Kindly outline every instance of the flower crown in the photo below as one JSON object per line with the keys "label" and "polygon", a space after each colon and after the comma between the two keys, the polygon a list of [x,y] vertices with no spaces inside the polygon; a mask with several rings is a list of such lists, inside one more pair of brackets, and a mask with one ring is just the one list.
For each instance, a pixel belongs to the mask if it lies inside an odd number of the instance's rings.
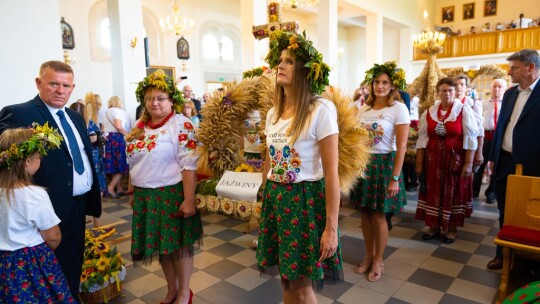
{"label": "flower crown", "polygon": [[406,86],[405,72],[402,68],[398,68],[395,61],[388,61],[383,64],[379,65],[380,64],[375,64],[372,68],[366,71],[366,76],[364,82],[367,83],[372,84],[375,78],[381,74],[386,73],[390,78],[394,86],[400,90],[404,90]]}
{"label": "flower crown", "polygon": [[270,36],[270,50],[265,60],[270,66],[270,68],[274,68],[279,62],[279,59],[283,50],[288,49],[290,55],[297,60],[300,60],[305,63],[304,67],[310,69],[307,78],[310,84],[310,91],[315,94],[321,94],[325,88],[325,87],[329,85],[329,77],[330,67],[322,61],[322,54],[317,51],[313,45],[313,42],[307,39],[305,31],[301,34],[286,32],[278,30],[271,33]]}
{"label": "flower crown", "polygon": [[252,77],[261,76],[268,68],[265,66],[260,66],[262,67],[257,67],[243,72],[243,78],[248,78]]}
{"label": "flower crown", "polygon": [[48,126],[48,121],[42,126],[36,123],[31,124],[34,129],[31,138],[19,144],[12,143],[8,150],[0,152],[0,167],[4,167],[11,168],[15,161],[26,158],[36,153],[37,153],[43,156],[47,155],[47,151],[51,149],[58,149],[63,138],[59,133],[57,129],[52,128]]}
{"label": "flower crown", "polygon": [[158,70],[146,77],[140,82],[139,81],[138,86],[135,92],[137,100],[144,108],[145,104],[144,97],[146,90],[150,87],[154,87],[167,93],[172,98],[174,107],[177,112],[181,112],[184,101],[182,92],[176,87],[174,80],[166,75],[163,70]]}

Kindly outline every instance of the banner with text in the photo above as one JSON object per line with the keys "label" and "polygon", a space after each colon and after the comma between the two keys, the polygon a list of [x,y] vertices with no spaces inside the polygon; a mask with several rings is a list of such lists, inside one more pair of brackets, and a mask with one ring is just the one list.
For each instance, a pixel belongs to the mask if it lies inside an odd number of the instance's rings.
{"label": "banner with text", "polygon": [[216,191],[219,197],[224,197],[233,199],[253,202],[257,202],[257,194],[262,182],[262,173],[258,172],[241,172],[225,171],[222,177],[219,181],[216,187]]}

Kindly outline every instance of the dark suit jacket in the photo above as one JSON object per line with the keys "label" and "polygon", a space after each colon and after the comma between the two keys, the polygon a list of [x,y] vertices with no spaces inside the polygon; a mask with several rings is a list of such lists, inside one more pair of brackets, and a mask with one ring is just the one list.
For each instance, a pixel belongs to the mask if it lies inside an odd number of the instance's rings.
{"label": "dark suit jacket", "polygon": [[[73,193],[73,176],[72,159],[65,141],[62,141],[60,149],[50,150],[47,155],[42,159],[40,167],[34,176],[34,182],[38,185],[45,187],[49,195],[56,214],[63,221],[69,221],[66,217],[70,208],[73,203],[72,199]],[[48,122],[51,127],[58,129],[58,126],[47,107],[38,95],[34,99],[24,103],[7,106],[0,111],[0,134],[7,128],[24,127],[28,127],[34,122],[41,124]],[[72,120],[84,143],[84,149],[89,160],[93,171],[93,184],[86,199],[86,214],[97,217],[101,216],[101,201],[99,187],[99,183],[95,172],[91,148],[91,143],[87,135],[86,124],[80,115],[66,107],[66,112]]]}
{"label": "dark suit jacket", "polygon": [[[523,165],[523,174],[531,176],[540,176],[540,141],[538,138],[538,132],[540,132],[540,81],[531,93],[517,121],[513,131],[512,140],[512,156],[515,163]],[[514,86],[506,91],[503,97],[502,102],[499,119],[492,143],[489,160],[494,162],[495,167],[495,174],[497,174],[497,167],[502,145],[503,137],[511,116],[518,94],[518,87]]]}

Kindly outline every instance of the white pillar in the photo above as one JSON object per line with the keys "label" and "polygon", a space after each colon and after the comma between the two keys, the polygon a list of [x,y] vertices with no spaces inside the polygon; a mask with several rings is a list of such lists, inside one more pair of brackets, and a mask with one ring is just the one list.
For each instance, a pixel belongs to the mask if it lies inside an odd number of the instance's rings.
{"label": "white pillar", "polygon": [[376,63],[382,63],[383,57],[383,16],[378,14],[368,14],[366,18],[366,61],[369,68]]}
{"label": "white pillar", "polygon": [[[108,0],[107,3],[110,25],[111,39],[111,57],[113,88],[113,94],[120,97],[127,111],[133,119],[137,104],[135,95],[136,83],[142,80],[146,75],[146,70],[144,52],[143,21],[142,16],[142,0]],[[136,46],[132,48],[132,42],[136,37],[137,41]]]}
{"label": "white pillar", "polygon": [[[323,55],[323,61],[329,65],[333,69],[337,68],[338,44],[338,29],[337,0],[321,0],[317,6],[318,11],[317,18],[317,43],[316,47]],[[331,71],[330,76],[330,84],[334,86],[340,86],[337,83],[338,77],[337,73]]]}
{"label": "white pillar", "polygon": [[264,59],[268,51],[269,45],[269,39],[267,38],[260,40],[255,39],[252,32],[252,26],[257,25],[265,24],[268,22],[266,1],[260,0],[241,0],[240,6],[241,8],[241,12],[240,16],[241,20],[242,66],[242,71],[248,70],[265,64]]}

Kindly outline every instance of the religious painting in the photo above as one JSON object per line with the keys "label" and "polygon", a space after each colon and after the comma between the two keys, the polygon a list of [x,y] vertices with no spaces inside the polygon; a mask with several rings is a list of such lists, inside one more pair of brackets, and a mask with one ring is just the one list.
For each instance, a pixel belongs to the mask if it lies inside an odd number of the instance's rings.
{"label": "religious painting", "polygon": [[154,66],[152,65],[146,69],[146,72],[147,76],[148,76],[155,72],[159,70],[163,71],[166,75],[175,81],[176,81],[175,71],[175,67],[163,66]]}
{"label": "religious painting", "polygon": [[74,35],[72,27],[67,23],[66,24],[65,20],[63,16],[60,23],[61,25],[61,29],[62,45],[63,49],[74,49],[75,46],[74,41]]}
{"label": "religious painting", "polygon": [[472,3],[468,3],[463,5],[463,20],[473,19],[475,16],[475,4],[473,1]]}
{"label": "religious painting", "polygon": [[182,59],[186,60],[190,58],[189,49],[189,45],[186,39],[183,36],[178,40],[177,45],[177,55],[179,59]]}
{"label": "religious painting", "polygon": [[443,7],[442,10],[442,23],[453,22],[454,20],[455,6],[449,6],[447,7]]}
{"label": "religious painting", "polygon": [[495,0],[486,0],[484,3],[484,17],[493,16],[495,16],[497,12],[497,1]]}

